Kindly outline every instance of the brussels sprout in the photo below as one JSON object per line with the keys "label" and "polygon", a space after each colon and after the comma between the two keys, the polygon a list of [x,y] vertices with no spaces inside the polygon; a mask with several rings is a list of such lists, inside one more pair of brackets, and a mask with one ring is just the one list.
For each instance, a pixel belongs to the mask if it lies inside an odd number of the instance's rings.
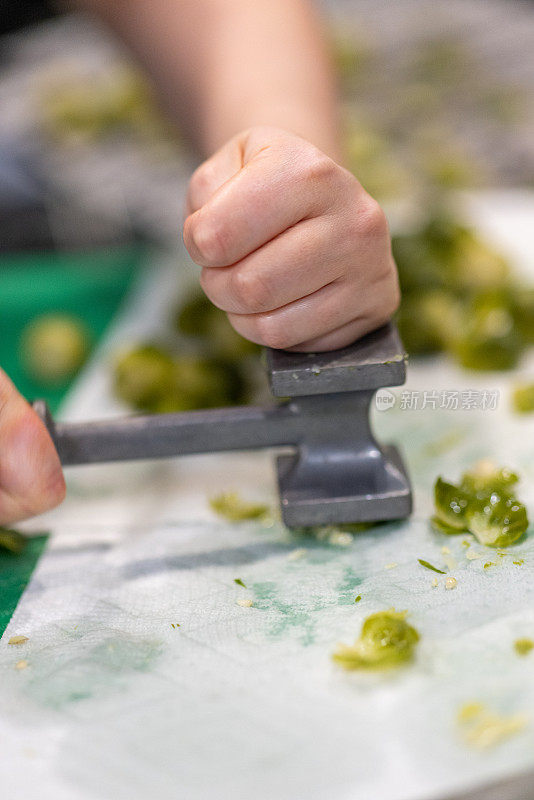
{"label": "brussels sprout", "polygon": [[490,459],[482,459],[474,465],[472,469],[467,471],[462,475],[461,484],[462,491],[476,493],[482,493],[482,496],[486,496],[496,491],[503,491],[509,494],[519,481],[519,476],[508,468],[500,468]]}
{"label": "brussels sprout", "polygon": [[534,288],[529,288],[517,287],[512,295],[511,306],[517,330],[524,340],[526,345],[534,345]]}
{"label": "brussels sprout", "polygon": [[258,503],[253,503],[243,500],[237,492],[228,492],[217,496],[209,500],[210,507],[219,515],[230,521],[240,521],[260,518],[267,514],[269,509],[267,505]]}
{"label": "brussels sprout", "polygon": [[214,357],[222,358],[232,361],[238,360],[247,355],[258,353],[260,349],[259,346],[240,336],[231,326],[225,313],[212,304],[203,293],[195,292],[184,305],[179,308],[176,314],[175,323],[177,330],[185,335],[205,339],[206,350]]}
{"label": "brussels sprout", "polygon": [[499,469],[492,462],[482,461],[472,470],[464,473],[459,486],[447,483],[440,478],[436,481],[434,493],[436,513],[431,522],[435,530],[442,533],[450,534],[468,531],[474,535],[482,545],[494,547],[504,547],[514,543],[524,534],[528,527],[528,519],[526,509],[512,494],[518,479],[516,474],[505,468]]}
{"label": "brussels sprout", "polygon": [[432,290],[426,293],[422,292],[416,296],[410,295],[403,301],[398,314],[397,320],[401,336],[407,352],[411,354],[423,354],[441,351],[446,348],[452,338],[453,332],[458,329],[461,317],[461,312],[459,303],[452,295],[442,290]]}
{"label": "brussels sprout", "polygon": [[15,554],[21,553],[27,545],[27,538],[22,534],[15,530],[0,527],[0,550],[3,549]]}
{"label": "brussels sprout", "polygon": [[515,327],[514,320],[509,305],[498,295],[491,294],[476,297],[467,307],[460,335],[454,343],[452,349],[461,365],[468,369],[479,370],[508,370],[516,366],[524,348],[524,344]]}
{"label": "brussels sprout", "polygon": [[461,488],[446,482],[439,476],[434,487],[434,498],[436,514],[435,516],[440,523],[459,532],[466,530],[466,518],[465,516],[469,501],[469,497]]}
{"label": "brussels sprout", "polygon": [[161,410],[170,399],[174,397],[174,363],[172,357],[162,349],[154,345],[142,345],[125,354],[117,361],[115,369],[115,390],[118,397],[138,410],[149,411]]}
{"label": "brussels sprout", "polygon": [[519,413],[529,413],[534,412],[534,383],[516,386],[513,392],[512,398],[512,402],[514,410]]}
{"label": "brussels sprout", "polygon": [[333,659],[347,670],[366,669],[388,669],[400,666],[412,660],[416,645],[419,640],[419,633],[406,622],[407,611],[399,612],[392,609],[384,612],[379,612],[371,615],[364,621],[359,639],[352,646],[341,644],[333,655]]}
{"label": "brussels sprout", "polygon": [[513,497],[493,492],[490,496],[482,500],[474,501],[470,506],[466,514],[469,531],[474,534],[481,544],[493,547],[505,547],[514,543],[524,534],[528,526],[528,520],[525,506]]}
{"label": "brussels sprout", "polygon": [[27,326],[22,335],[22,358],[28,372],[35,380],[52,385],[59,385],[69,380],[81,367],[89,354],[90,346],[90,334],[82,321],[68,315],[58,314],[40,316]]}

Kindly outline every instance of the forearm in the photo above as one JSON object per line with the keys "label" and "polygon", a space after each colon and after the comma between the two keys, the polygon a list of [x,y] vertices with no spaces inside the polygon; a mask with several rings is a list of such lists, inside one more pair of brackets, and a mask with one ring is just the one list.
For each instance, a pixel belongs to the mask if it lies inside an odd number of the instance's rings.
{"label": "forearm", "polygon": [[334,158],[340,159],[339,130],[335,84],[319,24],[311,7],[305,0],[113,0],[83,0],[81,4],[97,13],[112,26],[151,74],[170,113],[181,119],[206,156],[239,131],[251,126],[264,124],[282,127],[311,141]]}

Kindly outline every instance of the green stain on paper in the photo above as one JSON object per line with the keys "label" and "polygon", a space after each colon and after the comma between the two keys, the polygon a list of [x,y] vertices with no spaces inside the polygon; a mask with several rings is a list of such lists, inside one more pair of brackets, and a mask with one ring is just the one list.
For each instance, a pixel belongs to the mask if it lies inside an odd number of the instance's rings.
{"label": "green stain on paper", "polygon": [[[134,674],[148,672],[162,651],[162,641],[134,636],[108,628],[101,631],[82,623],[74,632],[62,631],[62,636],[58,639],[57,628],[51,629],[49,633],[41,631],[39,638],[45,637],[52,642],[39,651],[35,652],[32,658],[32,668],[27,675],[26,691],[32,699],[40,705],[59,710],[86,699],[111,695],[127,690],[129,678]],[[95,642],[95,633],[100,639]]]}

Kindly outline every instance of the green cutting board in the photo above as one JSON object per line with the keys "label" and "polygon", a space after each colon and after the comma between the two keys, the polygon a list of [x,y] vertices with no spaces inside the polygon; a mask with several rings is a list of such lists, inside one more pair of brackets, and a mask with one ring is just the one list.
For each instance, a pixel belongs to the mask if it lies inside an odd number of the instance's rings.
{"label": "green cutting board", "polygon": [[145,249],[140,243],[86,252],[11,255],[0,259],[0,365],[15,383],[21,393],[29,399],[45,398],[54,412],[70,386],[69,382],[53,387],[38,382],[26,371],[21,356],[21,337],[26,326],[39,315],[51,313],[68,313],[80,318],[88,328],[93,346],[97,343],[119,306],[143,260]]}

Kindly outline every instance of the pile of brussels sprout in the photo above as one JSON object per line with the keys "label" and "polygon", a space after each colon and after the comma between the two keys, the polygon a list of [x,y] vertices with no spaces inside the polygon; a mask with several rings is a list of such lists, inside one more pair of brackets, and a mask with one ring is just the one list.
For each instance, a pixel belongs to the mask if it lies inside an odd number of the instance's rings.
{"label": "pile of brussels sprout", "polygon": [[115,364],[114,383],[116,395],[134,409],[150,413],[177,412],[205,408],[244,404],[250,402],[254,390],[252,377],[255,372],[249,358],[259,353],[259,348],[238,335],[230,325],[225,314],[218,309],[199,290],[176,312],[174,330],[177,335],[171,337],[171,344],[141,344],[122,354]]}
{"label": "pile of brussels sprout", "polygon": [[441,211],[429,218],[417,232],[393,237],[393,252],[398,267],[402,293],[401,307],[398,316],[398,325],[406,349],[411,356],[446,351],[464,368],[475,370],[507,370],[516,367],[525,349],[534,343],[534,287],[526,288],[513,280],[506,260],[468,228],[460,224],[445,212]]}

